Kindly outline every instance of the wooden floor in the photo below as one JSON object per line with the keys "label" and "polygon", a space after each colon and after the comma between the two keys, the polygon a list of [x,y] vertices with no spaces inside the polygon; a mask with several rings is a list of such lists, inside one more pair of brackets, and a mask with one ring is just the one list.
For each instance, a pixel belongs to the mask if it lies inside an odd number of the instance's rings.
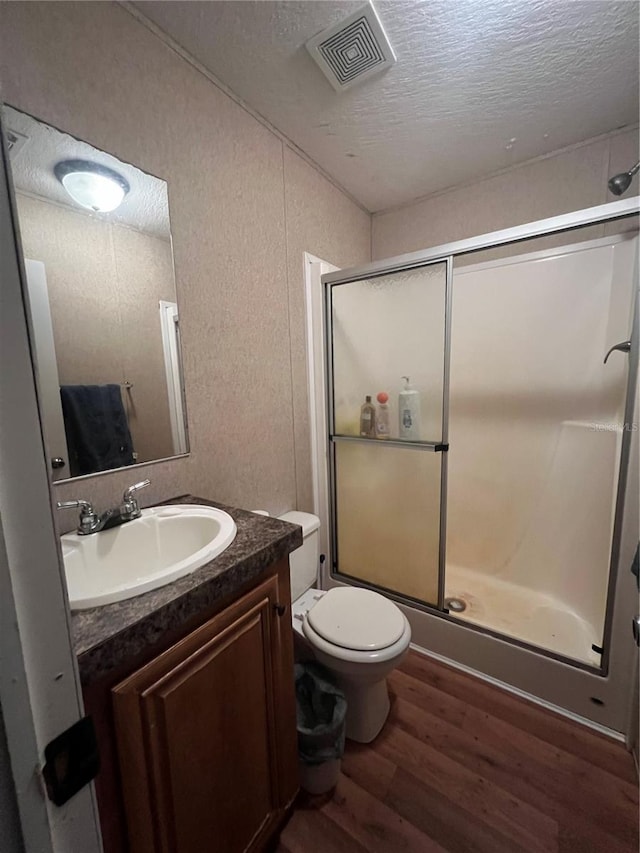
{"label": "wooden floor", "polygon": [[303,797],[282,833],[277,853],[429,853],[434,850],[461,853],[513,853],[517,851],[558,851],[562,853],[638,853],[638,784],[633,760],[623,745],[469,676],[412,652],[389,680],[392,702],[390,717],[381,735],[369,746],[347,743],[341,778],[332,796]]}

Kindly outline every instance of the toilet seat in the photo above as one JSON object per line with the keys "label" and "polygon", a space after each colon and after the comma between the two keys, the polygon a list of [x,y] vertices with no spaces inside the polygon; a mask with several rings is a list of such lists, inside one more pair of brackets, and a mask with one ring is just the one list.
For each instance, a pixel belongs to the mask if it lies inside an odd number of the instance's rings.
{"label": "toilet seat", "polygon": [[307,620],[313,632],[332,645],[355,651],[372,652],[388,648],[400,640],[405,630],[405,618],[397,606],[381,595],[373,591],[356,587],[332,588],[308,611]]}
{"label": "toilet seat", "polygon": [[370,651],[355,650],[342,647],[329,642],[316,632],[309,623],[308,614],[304,618],[302,625],[302,631],[305,637],[315,649],[335,659],[347,662],[367,664],[383,663],[403,654],[409,646],[411,639],[411,629],[408,621],[405,616],[401,613],[405,625],[401,636],[396,642],[389,646],[378,650]]}
{"label": "toilet seat", "polygon": [[[357,663],[382,663],[403,654],[411,641],[411,629],[408,621],[400,609],[392,602],[375,592],[355,587],[339,587],[314,596],[315,602],[302,613],[302,633],[314,648],[338,660]],[[349,626],[364,625],[364,632],[358,637],[353,638],[355,627],[342,628],[348,615],[352,618]],[[332,636],[340,639],[339,643],[330,641]],[[370,644],[367,648],[362,648],[366,641]],[[347,637],[354,646],[347,645]],[[315,624],[323,631],[316,630]],[[326,606],[317,611],[326,602]],[[375,624],[377,618],[381,624]]]}

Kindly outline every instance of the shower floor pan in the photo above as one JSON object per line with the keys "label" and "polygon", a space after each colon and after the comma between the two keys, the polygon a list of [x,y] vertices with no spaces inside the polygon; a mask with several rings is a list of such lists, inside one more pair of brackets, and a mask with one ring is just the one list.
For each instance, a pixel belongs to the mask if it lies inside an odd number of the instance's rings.
{"label": "shower floor pan", "polygon": [[593,626],[561,600],[553,596],[532,590],[497,577],[488,576],[472,569],[447,564],[446,583],[446,598],[461,599],[467,606],[463,612],[452,613],[455,617],[556,653],[596,666],[600,666],[600,655],[593,651],[592,644],[599,644],[600,638]]}

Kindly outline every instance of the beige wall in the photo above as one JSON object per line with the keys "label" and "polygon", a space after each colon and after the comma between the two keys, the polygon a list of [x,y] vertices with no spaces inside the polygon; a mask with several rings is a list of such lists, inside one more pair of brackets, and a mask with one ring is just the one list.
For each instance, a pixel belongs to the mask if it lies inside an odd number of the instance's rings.
{"label": "beige wall", "polygon": [[[137,470],[135,477],[149,476],[154,482],[144,495],[146,503],[188,492],[250,508],[261,506],[275,512],[310,505],[303,311],[303,250],[343,267],[370,259],[370,218],[277,137],[120,6],[109,3],[1,3],[0,8],[0,77],[4,101],[168,181],[175,264],[180,305],[191,457]],[[56,488],[57,497],[91,497],[101,506],[113,503],[134,477],[126,471]],[[73,526],[73,516],[63,526]]]}
{"label": "beige wall", "polygon": [[284,148],[286,229],[288,266],[287,270],[291,337],[291,361],[296,454],[296,475],[299,509],[309,511],[313,509],[310,454],[307,450],[310,439],[305,349],[305,304],[303,286],[303,252],[308,252],[339,267],[347,266],[345,259],[355,254],[370,259],[370,216],[358,212],[358,228],[344,226],[353,221],[354,208],[352,202],[292,150]]}
{"label": "beige wall", "polygon": [[[372,253],[374,259],[381,259],[438,245],[616,200],[606,187],[608,177],[631,168],[638,158],[638,128],[611,134],[533,161],[465,186],[452,189],[391,211],[374,214],[372,228]],[[583,229],[581,239],[590,239],[621,231],[620,224]],[[531,251],[551,245],[562,245],[564,239],[561,234],[557,239],[529,245]],[[474,257],[473,263],[510,253],[503,251]],[[640,193],[637,174],[625,197]]]}
{"label": "beige wall", "polygon": [[170,421],[159,313],[159,300],[176,301],[171,248],[167,241],[70,209],[16,193],[22,244],[26,257],[44,262],[45,266],[60,384],[84,384],[131,383],[133,387],[123,395],[135,452],[140,463],[174,455]]}

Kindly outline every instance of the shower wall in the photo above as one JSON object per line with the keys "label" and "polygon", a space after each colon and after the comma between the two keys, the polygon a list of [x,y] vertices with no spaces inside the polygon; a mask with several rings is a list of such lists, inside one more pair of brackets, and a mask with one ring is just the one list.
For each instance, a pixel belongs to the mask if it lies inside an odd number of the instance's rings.
{"label": "shower wall", "polygon": [[607,585],[610,541],[627,371],[627,356],[617,353],[603,366],[603,357],[610,346],[629,337],[635,239],[604,245],[604,241],[463,268],[454,273],[451,373],[447,569],[462,568],[556,598],[588,622],[601,640]]}

